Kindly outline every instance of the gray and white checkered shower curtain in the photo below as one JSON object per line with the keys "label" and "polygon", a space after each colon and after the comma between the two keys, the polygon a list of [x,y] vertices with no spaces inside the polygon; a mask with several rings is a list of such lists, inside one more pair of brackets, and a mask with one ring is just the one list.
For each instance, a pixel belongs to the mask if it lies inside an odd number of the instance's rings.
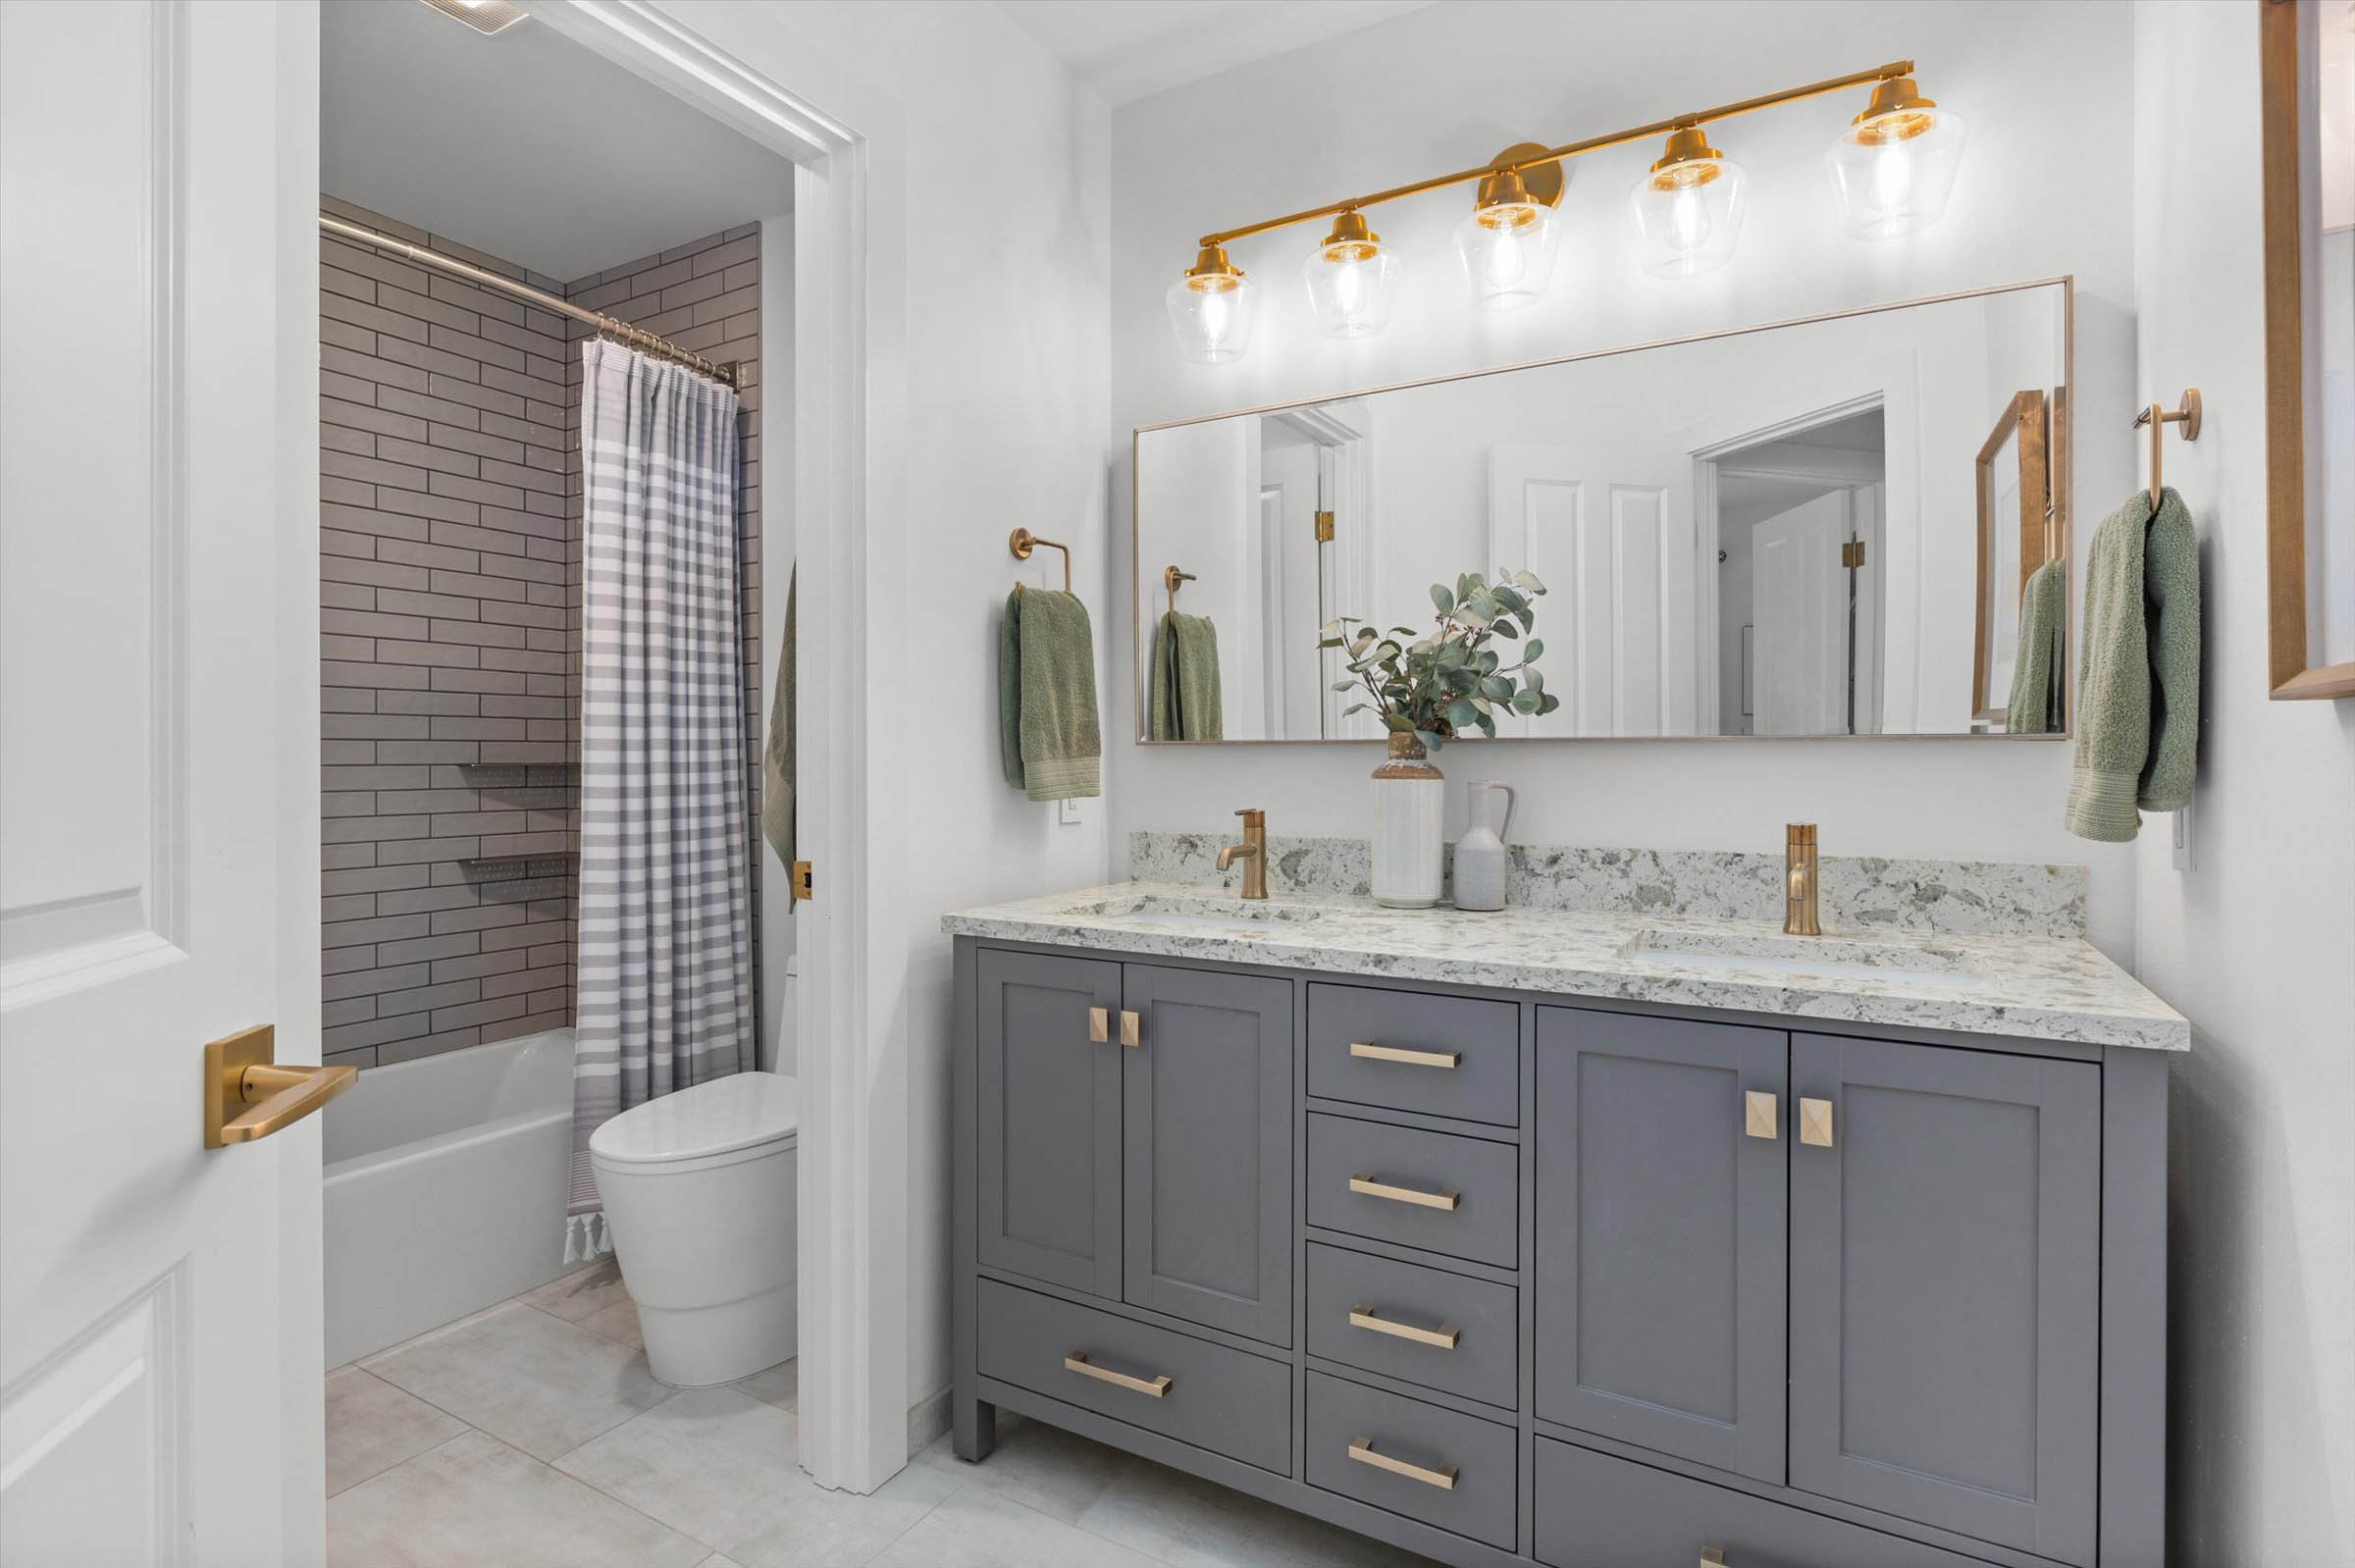
{"label": "gray and white checkered shower curtain", "polygon": [[581,431],[585,525],[582,771],[574,1136],[567,1230],[568,1259],[607,1249],[588,1146],[591,1133],[615,1113],[678,1089],[754,1067],[757,1031],[751,897],[754,848],[749,810],[736,494],[738,394],[717,381],[595,338],[585,342]]}

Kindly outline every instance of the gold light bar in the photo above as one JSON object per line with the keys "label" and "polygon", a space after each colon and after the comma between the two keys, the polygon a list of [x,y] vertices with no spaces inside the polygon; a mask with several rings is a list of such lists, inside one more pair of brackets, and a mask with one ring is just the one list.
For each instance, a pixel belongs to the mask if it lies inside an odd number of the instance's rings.
{"label": "gold light bar", "polygon": [[1248,236],[1455,184],[1483,180],[1507,171],[1519,172],[1588,152],[1668,133],[1675,131],[1859,85],[1913,76],[1914,63],[1907,59],[1805,85],[1677,116],[1631,129],[1551,147],[1512,162],[1493,162],[1225,231],[1204,235],[1198,243],[1206,250]]}

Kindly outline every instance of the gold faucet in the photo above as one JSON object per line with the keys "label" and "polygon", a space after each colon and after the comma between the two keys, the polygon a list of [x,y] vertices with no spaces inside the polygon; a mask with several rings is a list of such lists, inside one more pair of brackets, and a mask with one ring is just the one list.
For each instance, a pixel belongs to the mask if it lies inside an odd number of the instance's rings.
{"label": "gold faucet", "polygon": [[1818,916],[1818,862],[1816,825],[1812,823],[1787,823],[1786,846],[1786,915],[1784,929],[1785,934],[1812,936],[1821,934]]}
{"label": "gold faucet", "polygon": [[1257,809],[1244,809],[1236,812],[1244,821],[1242,843],[1222,846],[1217,857],[1217,867],[1224,872],[1238,859],[1245,862],[1243,885],[1240,896],[1246,900],[1263,900],[1267,898],[1265,811]]}

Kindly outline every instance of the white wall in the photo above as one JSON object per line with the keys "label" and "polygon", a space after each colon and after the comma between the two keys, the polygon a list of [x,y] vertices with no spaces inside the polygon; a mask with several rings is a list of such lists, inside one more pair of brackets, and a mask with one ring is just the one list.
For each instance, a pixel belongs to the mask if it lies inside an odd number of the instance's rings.
{"label": "white wall", "polygon": [[1060,586],[1061,556],[1041,550],[1026,565],[1010,557],[1006,536],[1019,524],[1073,546],[1075,587],[1096,612],[1099,691],[1125,723],[1128,705],[1108,695],[1128,664],[1110,653],[1127,621],[1106,612],[1115,579],[1106,542],[1102,443],[1108,397],[1108,115],[1101,102],[993,6],[940,0],[747,5],[728,0],[661,0],[664,13],[856,129],[876,202],[867,215],[870,297],[885,303],[868,325],[870,438],[882,443],[869,499],[904,527],[908,548],[892,559],[869,558],[871,619],[886,629],[859,699],[876,706],[865,814],[871,913],[864,957],[875,1042],[798,1041],[799,1054],[860,1048],[877,1072],[907,1073],[906,1399],[918,1404],[948,1385],[950,942],[938,929],[942,912],[1103,880],[1107,855],[1101,802],[1083,802],[1081,823],[1060,826],[1054,807],[1030,804],[1003,781],[998,756],[995,665],[1000,610],[1014,582]]}
{"label": "white wall", "polygon": [[[1127,572],[1128,433],[1133,426],[1759,321],[2068,273],[2078,281],[2076,392],[2081,409],[2132,408],[2130,150],[2115,135],[2088,145],[2083,128],[2128,121],[2132,11],[2109,3],[1691,4],[1663,26],[1659,8],[1629,3],[1531,7],[1442,2],[1385,24],[1124,107],[1113,123],[1113,414],[1115,571]],[[1842,234],[1821,166],[1824,147],[1863,98],[1836,97],[1725,122],[1714,138],[1753,175],[1753,205],[1733,264],[1699,281],[1655,282],[1637,268],[1625,214],[1626,191],[1656,148],[1596,154],[1574,171],[1560,210],[1568,228],[1552,294],[1532,311],[1486,319],[1466,302],[1448,232],[1468,208],[1468,193],[1443,192],[1381,207],[1374,223],[1410,268],[1389,332],[1367,341],[1337,343],[1309,333],[1297,268],[1316,235],[1303,228],[1236,243],[1231,253],[1267,287],[1252,355],[1234,367],[1190,367],[1177,358],[1160,298],[1201,233],[1482,160],[1522,139],[1564,139],[1908,56],[1919,60],[1924,89],[1968,118],[1971,141],[1945,220],[1919,236],[1868,245]],[[2067,746],[2034,741],[1856,741],[1515,745],[1441,765],[1518,786],[1525,840],[1657,847],[1772,848],[1787,819],[1818,820],[1831,851],[2092,863],[2094,937],[2115,955],[2131,954],[2132,855],[2071,838],[2059,825],[2070,770]],[[1370,825],[1370,747],[1135,749],[1126,707],[1107,709],[1118,864],[1129,827],[1215,827],[1238,805],[1268,808],[1276,832],[1360,834]],[[2131,444],[2087,439],[2079,444],[2079,551],[2095,519],[2135,484]]]}
{"label": "white wall", "polygon": [[2174,865],[2164,817],[2154,818],[2138,848],[2138,973],[2193,1021],[2194,1045],[2172,1073],[2171,1359],[2174,1558],[2188,1564],[2355,1563],[2355,704],[2267,700],[2266,462],[2256,5],[2146,3],[2133,8],[2140,391],[2171,405],[2187,385],[2202,389],[2207,420],[2197,444],[2167,440],[2166,476],[2189,501],[2202,545],[2207,661],[2200,783],[2188,813],[2190,866]]}

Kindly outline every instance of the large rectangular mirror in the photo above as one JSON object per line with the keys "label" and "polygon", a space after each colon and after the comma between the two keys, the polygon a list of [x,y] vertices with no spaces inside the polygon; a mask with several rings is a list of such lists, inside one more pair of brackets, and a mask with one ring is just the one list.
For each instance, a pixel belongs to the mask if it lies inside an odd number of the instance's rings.
{"label": "large rectangular mirror", "polygon": [[1347,675],[1318,630],[1340,615],[1422,628],[1434,618],[1430,588],[1468,571],[1529,570],[1548,589],[1536,605],[1544,686],[1561,704],[1544,717],[1498,717],[1500,739],[2067,734],[2068,725],[2068,506],[2072,286],[2061,279],[1929,299],[1139,430],[1134,444],[1138,740],[1152,742],[1364,740],[1384,733],[1334,683]]}

